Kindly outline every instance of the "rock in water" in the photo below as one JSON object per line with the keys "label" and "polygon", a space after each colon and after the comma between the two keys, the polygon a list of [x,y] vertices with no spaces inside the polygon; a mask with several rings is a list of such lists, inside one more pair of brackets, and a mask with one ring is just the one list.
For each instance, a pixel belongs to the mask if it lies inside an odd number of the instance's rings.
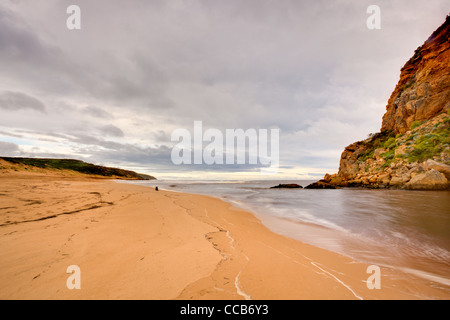
{"label": "rock in water", "polygon": [[271,187],[272,188],[304,188],[300,185],[296,184],[279,184],[279,185]]}
{"label": "rock in water", "polygon": [[324,181],[325,180],[321,180],[316,182],[315,182],[305,187],[305,189],[336,189],[336,187],[331,184]]}

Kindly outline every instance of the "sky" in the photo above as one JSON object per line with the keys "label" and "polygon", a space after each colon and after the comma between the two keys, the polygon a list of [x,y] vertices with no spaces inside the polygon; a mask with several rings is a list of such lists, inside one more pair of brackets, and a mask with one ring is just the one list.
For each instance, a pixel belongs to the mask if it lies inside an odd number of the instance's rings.
{"label": "sky", "polygon": [[[450,8],[448,0],[344,1],[262,0],[128,0],[69,0],[0,0],[0,156],[74,158],[97,164],[123,168],[153,175],[161,179],[319,179],[326,173],[337,172],[341,153],[346,146],[379,131],[387,101],[399,78],[401,68],[415,51],[445,20]],[[205,130],[210,128],[225,134],[227,129],[279,129],[279,169],[275,175],[261,175],[261,164],[173,164],[170,154],[178,142],[171,139],[172,133],[179,128],[194,132],[194,121],[201,121]],[[380,7],[380,29],[369,29],[365,23],[370,16],[366,9],[374,3]],[[81,29],[69,29],[66,23],[72,14],[66,11],[70,5],[79,5]]]}

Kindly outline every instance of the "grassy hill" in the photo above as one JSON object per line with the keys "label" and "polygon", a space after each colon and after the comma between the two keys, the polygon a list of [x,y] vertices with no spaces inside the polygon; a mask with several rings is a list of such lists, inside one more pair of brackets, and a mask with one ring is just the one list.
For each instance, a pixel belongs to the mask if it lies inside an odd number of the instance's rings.
{"label": "grassy hill", "polygon": [[9,163],[16,165],[22,165],[26,166],[52,170],[70,170],[84,174],[122,179],[139,180],[152,180],[157,178],[144,174],[140,174],[133,171],[127,170],[96,165],[73,159],[61,159],[39,158],[4,157],[0,157],[0,159]]}

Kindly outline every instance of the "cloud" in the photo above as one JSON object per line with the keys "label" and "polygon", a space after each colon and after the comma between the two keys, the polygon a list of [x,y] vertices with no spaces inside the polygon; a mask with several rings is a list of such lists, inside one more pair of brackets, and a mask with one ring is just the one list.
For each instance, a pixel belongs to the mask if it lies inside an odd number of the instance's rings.
{"label": "cloud", "polygon": [[9,110],[32,109],[44,113],[46,109],[44,104],[39,100],[33,97],[20,92],[4,91],[0,95],[0,109]]}
{"label": "cloud", "polygon": [[113,117],[113,115],[103,109],[99,107],[93,106],[87,106],[82,109],[82,112],[96,118],[105,119],[112,119]]}
{"label": "cloud", "polygon": [[0,7],[0,86],[0,110],[21,110],[37,112],[5,112],[0,119],[1,130],[17,135],[22,130],[29,130],[22,135],[38,146],[61,154],[82,155],[100,162],[163,166],[170,170],[230,170],[255,168],[175,167],[170,163],[171,131],[177,128],[192,130],[193,120],[202,120],[205,127],[220,129],[280,128],[280,164],[296,167],[327,168],[338,166],[340,153],[347,144],[362,138],[379,129],[386,102],[398,79],[400,69],[414,51],[445,18],[449,8],[445,0],[432,0],[424,8],[420,0],[378,1],[382,11],[382,30],[371,31],[366,28],[368,2],[359,0],[327,1],[280,0],[276,2],[261,0],[235,1],[202,0],[180,1],[152,1],[134,0],[125,6],[118,0],[98,1],[78,0],[82,15],[82,30],[68,30],[65,25],[67,1],[49,0],[44,4],[31,1],[3,1]]}
{"label": "cloud", "polygon": [[4,141],[0,141],[0,155],[3,156],[12,156],[16,155],[19,151],[19,147],[17,144],[9,142]]}
{"label": "cloud", "polygon": [[20,134],[11,133],[11,132],[0,131],[0,135],[5,136],[13,137],[17,138],[21,138],[24,137]]}
{"label": "cloud", "polygon": [[172,144],[171,137],[171,133],[169,133],[163,130],[157,130],[157,131],[152,133],[152,135],[158,143]]}
{"label": "cloud", "polygon": [[123,131],[119,128],[113,125],[109,124],[110,125],[106,125],[99,128],[100,132],[107,136],[118,137],[124,137],[124,135]]}

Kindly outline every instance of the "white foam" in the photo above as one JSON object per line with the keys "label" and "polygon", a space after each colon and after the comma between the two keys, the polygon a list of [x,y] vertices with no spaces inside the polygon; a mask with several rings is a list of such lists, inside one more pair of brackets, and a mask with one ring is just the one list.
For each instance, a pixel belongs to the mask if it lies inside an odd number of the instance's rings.
{"label": "white foam", "polygon": [[335,279],[336,281],[340,283],[350,291],[354,296],[360,300],[364,300],[364,299],[355,293],[351,287],[346,284],[338,278],[332,274],[328,272],[322,268],[318,266],[313,262],[310,263],[325,273],[329,275]]}
{"label": "white foam", "polygon": [[445,285],[446,286],[450,287],[450,279],[446,278],[420,270],[403,267],[401,267],[397,269],[399,269],[404,272],[412,274],[427,280]]}
{"label": "white foam", "polygon": [[251,296],[244,292],[240,287],[239,278],[241,274],[242,271],[240,271],[236,277],[235,280],[235,284],[236,290],[238,294],[239,295],[243,297],[247,300],[251,300]]}

